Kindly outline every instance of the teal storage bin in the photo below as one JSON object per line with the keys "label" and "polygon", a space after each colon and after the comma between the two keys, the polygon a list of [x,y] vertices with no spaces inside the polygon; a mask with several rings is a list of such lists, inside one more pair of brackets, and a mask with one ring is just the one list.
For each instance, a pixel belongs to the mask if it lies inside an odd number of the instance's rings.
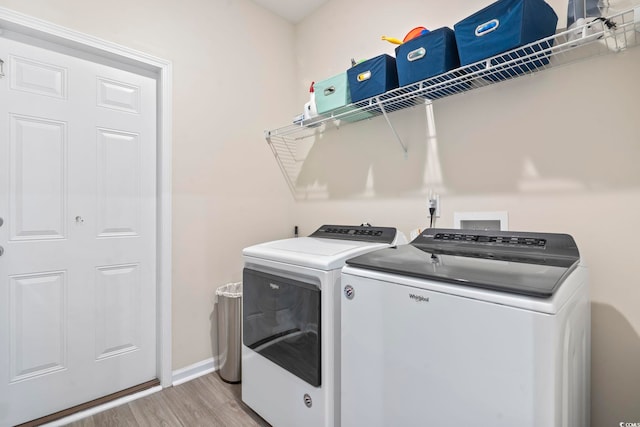
{"label": "teal storage bin", "polygon": [[316,107],[319,114],[326,113],[351,103],[351,101],[346,72],[344,72],[314,84]]}
{"label": "teal storage bin", "polygon": [[347,74],[348,73],[344,72],[314,84],[314,88],[316,107],[319,115],[332,116],[346,122],[355,122],[372,117],[371,113],[365,111],[354,113],[355,108],[351,105],[351,100]]}

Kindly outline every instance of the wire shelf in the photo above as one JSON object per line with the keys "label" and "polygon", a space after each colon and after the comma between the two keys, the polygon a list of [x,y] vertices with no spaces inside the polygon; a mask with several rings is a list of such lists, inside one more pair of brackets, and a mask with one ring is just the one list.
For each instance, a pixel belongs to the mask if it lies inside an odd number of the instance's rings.
{"label": "wire shelf", "polygon": [[306,141],[313,143],[314,137],[328,130],[378,116],[384,115],[389,123],[388,113],[434,102],[440,99],[522,76],[612,52],[618,52],[637,45],[640,38],[640,6],[630,10],[613,15],[605,19],[597,19],[585,24],[478,62],[461,67],[431,78],[389,91],[377,96],[333,110],[329,113],[298,123],[271,130],[265,131],[265,138],[271,147],[294,196],[298,198],[304,190],[299,188],[296,182],[308,151],[300,146]]}

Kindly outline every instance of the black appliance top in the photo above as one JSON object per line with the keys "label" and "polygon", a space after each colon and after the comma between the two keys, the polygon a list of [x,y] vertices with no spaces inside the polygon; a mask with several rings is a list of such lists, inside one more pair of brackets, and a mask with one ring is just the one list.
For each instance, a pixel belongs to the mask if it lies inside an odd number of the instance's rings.
{"label": "black appliance top", "polygon": [[385,243],[389,244],[393,242],[396,236],[396,229],[388,227],[378,227],[367,225],[358,226],[336,225],[323,225],[308,237],[358,241],[377,243]]}
{"label": "black appliance top", "polygon": [[552,296],[565,278],[579,263],[579,253],[573,238],[566,234],[440,229],[432,229],[426,230],[409,244],[375,251],[347,260],[347,264],[354,267],[397,274],[405,276],[437,280],[456,284],[536,297],[545,298]]}

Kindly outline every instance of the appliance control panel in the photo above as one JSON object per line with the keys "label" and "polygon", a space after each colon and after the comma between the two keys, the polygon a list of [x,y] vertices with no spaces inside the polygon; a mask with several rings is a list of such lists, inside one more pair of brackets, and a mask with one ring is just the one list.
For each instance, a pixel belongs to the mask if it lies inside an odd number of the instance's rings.
{"label": "appliance control panel", "polygon": [[360,241],[376,243],[393,243],[397,232],[395,228],[388,227],[362,226],[334,225],[323,225],[308,237],[310,237],[345,240]]}
{"label": "appliance control panel", "polygon": [[448,233],[436,233],[433,237],[434,241],[455,241],[472,243],[474,242],[492,244],[513,245],[539,247],[544,247],[546,244],[546,239],[533,237],[520,237],[508,235],[483,235],[467,233]]}
{"label": "appliance control panel", "polygon": [[415,247],[428,251],[461,255],[494,258],[500,253],[519,254],[519,259],[534,258],[558,258],[579,260],[579,253],[575,241],[571,236],[566,234],[526,232],[466,230],[452,229],[439,229],[431,228],[425,230],[415,239],[410,243]]}

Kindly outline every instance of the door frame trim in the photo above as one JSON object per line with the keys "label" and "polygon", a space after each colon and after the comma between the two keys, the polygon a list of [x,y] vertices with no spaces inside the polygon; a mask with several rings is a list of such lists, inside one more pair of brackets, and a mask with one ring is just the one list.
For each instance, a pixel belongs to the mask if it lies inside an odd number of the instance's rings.
{"label": "door frame trim", "polygon": [[156,175],[157,181],[156,202],[157,226],[156,235],[157,241],[156,268],[157,309],[156,343],[157,374],[163,388],[171,386],[172,382],[171,355],[171,343],[172,231],[172,185],[172,62],[111,42],[5,8],[0,6],[0,32],[7,30],[48,43],[53,43],[91,57],[97,57],[129,67],[134,67],[149,72],[157,82],[157,158]]}

